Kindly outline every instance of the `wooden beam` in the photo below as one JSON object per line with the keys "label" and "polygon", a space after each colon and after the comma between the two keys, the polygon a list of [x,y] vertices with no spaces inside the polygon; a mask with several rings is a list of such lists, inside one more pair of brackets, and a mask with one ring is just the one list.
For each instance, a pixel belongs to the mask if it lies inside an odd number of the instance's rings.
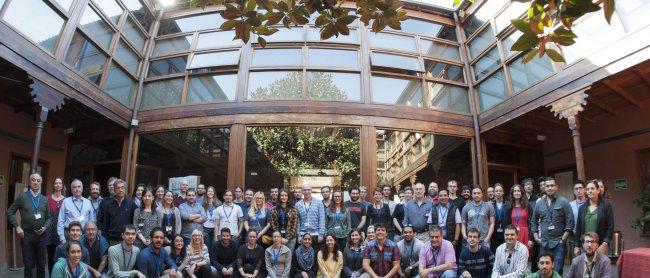
{"label": "wooden beam", "polygon": [[602,83],[607,87],[616,93],[630,103],[638,108],[641,108],[641,105],[639,101],[634,98],[631,94],[621,87],[610,80],[603,80]]}
{"label": "wooden beam", "polygon": [[637,67],[633,67],[632,70],[635,74],[645,82],[648,87],[650,87],[650,76],[646,74],[642,74],[644,73]]}
{"label": "wooden beam", "polygon": [[529,113],[530,114],[526,114],[530,117],[550,123],[558,127],[560,127],[564,129],[566,128],[566,126],[563,122],[556,119],[543,116],[542,115]]}
{"label": "wooden beam", "polygon": [[588,103],[594,104],[597,107],[612,115],[617,115],[617,112],[612,108],[608,105],[595,98],[594,97],[592,94],[590,99],[588,99]]}

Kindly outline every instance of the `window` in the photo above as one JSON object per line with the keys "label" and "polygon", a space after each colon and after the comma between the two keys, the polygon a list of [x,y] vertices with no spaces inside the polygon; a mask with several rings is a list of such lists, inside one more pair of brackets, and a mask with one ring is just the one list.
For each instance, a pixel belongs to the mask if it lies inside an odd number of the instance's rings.
{"label": "window", "polygon": [[[66,11],[69,11],[72,4],[74,0],[54,0],[58,5]],[[1,1],[0,2],[0,6],[2,6],[2,3],[5,1],[3,0]]]}
{"label": "window", "polygon": [[425,77],[445,79],[453,81],[461,82],[465,82],[462,67],[448,64],[431,60],[424,60],[425,68]]}
{"label": "window", "polygon": [[176,105],[180,104],[184,82],[183,78],[172,79],[152,82],[150,82],[144,85],[141,106],[142,109],[144,109]]}
{"label": "window", "polygon": [[86,34],[92,37],[96,43],[105,50],[109,50],[110,46],[114,32],[108,23],[104,22],[100,17],[90,6],[86,6],[79,23],[80,27],[84,30]]}
{"label": "window", "polygon": [[495,19],[495,29],[497,34],[498,34],[511,24],[511,19],[518,18],[530,7],[530,3],[524,3],[520,2],[512,1],[509,6],[498,15]]}
{"label": "window", "polygon": [[339,35],[338,37],[334,36],[326,40],[322,40],[320,36],[320,29],[315,27],[308,27],[307,32],[307,41],[314,42],[336,43],[345,44],[359,44],[358,30],[354,28],[350,28],[350,35]]}
{"label": "window", "polygon": [[512,51],[510,50],[512,46],[516,41],[523,33],[517,30],[516,30],[501,41],[503,46],[506,59],[513,55],[517,53],[519,53],[519,51]]}
{"label": "window", "polygon": [[474,14],[470,16],[469,20],[465,22],[464,28],[466,32],[468,38],[481,26],[490,19],[494,17],[495,13],[505,5],[508,0],[491,0],[489,1],[484,1],[480,8],[474,12]]}
{"label": "window", "polygon": [[252,67],[281,67],[286,66],[297,67],[302,65],[302,49],[256,49],[253,51],[252,62]]}
{"label": "window", "polygon": [[188,68],[189,69],[194,69],[211,67],[228,66],[235,65],[239,64],[239,58],[240,54],[238,49],[234,51],[227,51],[207,53],[195,54]]}
{"label": "window", "polygon": [[395,104],[413,106],[421,106],[422,92],[422,84],[420,80],[410,79],[401,79],[376,76],[371,76],[372,98],[372,103]]}
{"label": "window", "polygon": [[83,36],[80,32],[76,32],[73,37],[66,56],[66,63],[90,80],[96,84],[99,84],[102,76],[107,57],[99,49]]}
{"label": "window", "polygon": [[[278,31],[272,35],[264,37],[267,42],[300,42],[304,41],[304,36],[303,34],[304,28],[298,26],[291,28],[277,27]],[[256,43],[256,39],[252,41]]]}
{"label": "window", "polygon": [[501,102],[508,97],[508,93],[507,89],[506,84],[502,70],[499,70],[478,85],[476,88],[479,98],[479,102],[480,110],[484,111]]}
{"label": "window", "polygon": [[470,113],[468,93],[466,88],[448,85],[440,83],[427,82],[429,102],[430,107],[441,110],[465,113]]}
{"label": "window", "polygon": [[470,52],[471,59],[477,57],[481,52],[492,44],[496,39],[492,32],[492,29],[488,26],[475,37],[468,43]]}
{"label": "window", "polygon": [[133,79],[115,64],[111,64],[111,65],[108,71],[106,80],[104,86],[104,91],[117,100],[121,103],[130,108],[132,107],[133,95],[134,90],[137,86],[137,82]]}
{"label": "window", "polygon": [[371,60],[372,66],[386,67],[391,68],[403,69],[412,71],[423,72],[421,63],[417,58],[404,56],[395,55],[379,53],[371,53]]}
{"label": "window", "polygon": [[620,20],[616,16],[612,17],[611,25],[607,23],[602,14],[593,13],[584,16],[575,22],[572,29],[578,37],[574,40],[577,42],[569,47],[562,48],[566,62],[570,64],[583,58],[588,57],[604,47],[609,45],[616,41],[626,33]]}
{"label": "window", "polygon": [[122,32],[127,39],[139,52],[143,52],[146,40],[145,36],[141,31],[141,29],[137,27],[136,23],[129,17],[128,17],[123,28]]}
{"label": "window", "polygon": [[41,0],[22,0],[9,2],[3,17],[4,20],[18,31],[51,54],[53,54],[55,49],[58,38],[64,23],[64,19]]}
{"label": "window", "polygon": [[624,1],[616,1],[616,12],[622,20],[625,26],[628,33],[637,29],[648,25],[648,19],[647,15],[650,14],[650,3],[646,0],[628,0]]}
{"label": "window", "polygon": [[474,65],[474,72],[475,80],[478,80],[498,67],[501,63],[501,61],[498,49],[495,47],[484,55],[479,59],[477,61]]}
{"label": "window", "polygon": [[123,40],[120,40],[117,45],[114,55],[115,60],[118,62],[132,74],[137,76],[137,73],[140,62],[140,58],[138,56]]}
{"label": "window", "polygon": [[192,34],[188,36],[177,37],[161,40],[156,41],[153,52],[153,56],[161,56],[166,55],[177,52],[181,52],[190,51],[193,39]]}
{"label": "window", "polygon": [[[442,24],[416,19],[408,19],[401,22],[401,31],[404,32],[420,35],[421,36],[434,37],[446,39],[456,41],[457,39],[455,31],[455,27],[443,25]],[[388,27],[389,30],[393,28]]]}
{"label": "window", "polygon": [[181,56],[179,57],[175,57],[161,60],[151,61],[149,66],[148,77],[162,76],[171,74],[182,73],[186,71],[187,56]]}
{"label": "window", "polygon": [[126,5],[127,9],[131,12],[136,19],[144,28],[148,33],[155,20],[154,16],[151,13],[139,0],[121,0]]}
{"label": "window", "polygon": [[249,76],[248,90],[247,99],[298,99],[302,98],[302,72],[294,71],[275,71],[271,72],[250,72]]}
{"label": "window", "polygon": [[210,14],[194,15],[180,18],[164,19],[160,21],[160,25],[158,35],[159,36],[183,32],[191,32],[201,30],[214,29],[219,28],[224,21],[220,14],[216,13],[208,13]]}
{"label": "window", "polygon": [[359,74],[351,73],[328,72],[310,71],[307,74],[307,92],[306,99],[325,100],[342,100],[359,101],[361,93],[360,86],[361,83]]}
{"label": "window", "polygon": [[370,33],[370,44],[372,48],[377,48],[395,50],[407,52],[417,52],[416,49],[415,39],[412,37],[392,34],[386,33]]}
{"label": "window", "polygon": [[455,60],[460,61],[460,55],[459,50],[457,46],[445,44],[429,40],[420,39],[420,51],[422,55],[432,56],[437,57],[443,58],[451,60]]}
{"label": "window", "polygon": [[111,22],[117,26],[121,15],[123,14],[123,10],[119,4],[114,1],[116,0],[94,0],[93,2],[99,7]]}
{"label": "window", "polygon": [[237,83],[237,74],[224,74],[220,75],[200,76],[190,78],[189,83],[187,101],[188,104],[216,102],[230,101],[234,101],[235,99]]}
{"label": "window", "polygon": [[235,47],[241,46],[241,40],[232,40],[235,36],[235,31],[224,31],[205,33],[199,34],[196,49],[214,48],[218,48]]}
{"label": "window", "polygon": [[510,63],[508,68],[509,68],[511,78],[515,93],[519,93],[533,84],[538,82],[554,73],[553,66],[553,62],[545,55],[540,58],[538,57],[532,60],[527,63],[523,63],[523,59],[525,55]]}
{"label": "window", "polygon": [[311,48],[308,53],[309,66],[312,67],[344,68],[359,69],[359,58],[358,51],[354,50],[346,50],[324,49],[315,49]]}

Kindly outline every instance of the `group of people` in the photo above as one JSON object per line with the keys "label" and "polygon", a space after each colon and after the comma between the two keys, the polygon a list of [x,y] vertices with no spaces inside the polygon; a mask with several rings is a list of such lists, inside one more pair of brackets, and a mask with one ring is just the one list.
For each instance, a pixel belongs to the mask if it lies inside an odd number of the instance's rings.
{"label": "group of people", "polygon": [[[571,201],[556,195],[558,187],[552,177],[538,179],[539,195],[534,192],[535,180],[527,179],[510,187],[508,196],[500,183],[488,188],[484,199],[482,187],[459,186],[456,181],[450,179],[442,189],[433,181],[428,188],[422,183],[400,189],[398,203],[393,200],[392,186],[382,186],[373,190],[371,202],[366,201],[366,187],[353,187],[347,193],[328,187],[321,187],[321,199],[313,198],[311,185],[303,185],[290,192],[280,187],[270,188],[268,202],[264,192],[240,188],[222,193],[220,200],[214,187],[201,184],[191,189],[187,180],[181,182],[179,195],[161,186],[155,188],[137,187],[133,199],[126,196],[126,182],[116,178],[108,179],[107,186],[110,196],[102,198],[99,183],[90,184],[88,198],[83,197],[83,183],[76,179],[70,183],[71,196],[66,197],[62,178],[55,179],[52,193],[46,198],[41,191],[42,176],[32,173],[29,182],[29,190],[18,196],[7,212],[9,221],[20,238],[26,277],[45,277],[46,256],[51,277],[244,277],[303,278],[452,277],[561,277],[567,247],[573,258],[567,277],[609,277],[611,264],[607,255],[614,227],[612,206],[606,200],[605,187],[601,180],[576,181],[574,187],[575,198]],[[19,210],[20,222],[15,215]]]}

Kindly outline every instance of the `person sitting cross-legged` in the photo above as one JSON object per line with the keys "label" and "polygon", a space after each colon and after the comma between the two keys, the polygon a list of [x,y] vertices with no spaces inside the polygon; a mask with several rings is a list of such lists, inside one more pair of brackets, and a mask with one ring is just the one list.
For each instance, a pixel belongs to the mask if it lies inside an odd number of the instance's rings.
{"label": "person sitting cross-legged", "polygon": [[82,255],[82,246],[78,241],[74,240],[70,240],[65,244],[67,257],[62,257],[54,264],[52,272],[50,276],[54,278],[88,278],[92,277],[87,265],[81,261]]}
{"label": "person sitting cross-legged", "polygon": [[108,248],[109,259],[108,257],[109,265],[109,270],[107,276],[113,278],[133,277],[144,278],[147,276],[135,269],[137,257],[139,256],[140,250],[137,246],[134,246],[136,235],[136,230],[135,226],[131,224],[126,224],[122,229],[122,235],[123,241],[120,243],[112,246]]}
{"label": "person sitting cross-legged", "polygon": [[599,237],[597,233],[593,232],[588,232],[584,234],[583,245],[585,252],[573,259],[568,274],[564,277],[582,277],[586,276],[594,278],[606,278],[610,277],[611,271],[611,263],[609,257],[598,252],[597,251],[599,244]]}
{"label": "person sitting cross-legged", "polygon": [[494,262],[494,256],[490,248],[480,244],[480,231],[475,228],[471,228],[467,233],[468,238],[467,238],[469,246],[461,251],[458,261],[458,272],[462,277],[469,278],[469,277],[476,278],[485,278],[490,277],[490,273],[492,270]]}
{"label": "person sitting cross-legged", "polygon": [[138,256],[137,261],[137,270],[141,273],[148,277],[181,278],[181,274],[176,270],[177,266],[165,249],[162,249],[165,238],[165,231],[160,227],[154,227],[151,231],[149,236],[151,244],[142,250]]}
{"label": "person sitting cross-legged", "polygon": [[547,252],[540,255],[538,262],[539,271],[530,274],[525,278],[560,278],[562,277],[559,273],[554,270],[554,254],[550,252]]}
{"label": "person sitting cross-legged", "polygon": [[527,246],[518,240],[518,232],[516,227],[512,225],[507,225],[504,230],[504,236],[505,242],[498,247],[497,247],[495,256],[496,260],[492,272],[492,277],[496,278],[501,277],[524,277],[527,273],[527,263],[529,255]]}
{"label": "person sitting cross-legged", "polygon": [[210,258],[211,266],[217,270],[217,277],[238,277],[237,264],[237,254],[239,246],[236,241],[232,240],[231,235],[231,231],[227,226],[220,229],[220,239],[212,244],[212,248]]}
{"label": "person sitting cross-legged", "polygon": [[455,253],[453,244],[447,240],[443,239],[441,227],[433,226],[429,232],[430,242],[424,244],[421,249],[419,257],[419,277],[422,278],[428,277],[429,278],[439,277],[446,278],[451,278],[456,277],[456,270],[457,270]]}

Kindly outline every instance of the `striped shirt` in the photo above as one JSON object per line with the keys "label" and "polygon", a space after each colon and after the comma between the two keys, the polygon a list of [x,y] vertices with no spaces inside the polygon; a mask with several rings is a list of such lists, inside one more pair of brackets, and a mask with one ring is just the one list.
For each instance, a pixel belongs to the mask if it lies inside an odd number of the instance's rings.
{"label": "striped shirt", "polygon": [[301,236],[307,233],[319,236],[324,238],[325,232],[325,214],[323,202],[319,200],[312,198],[309,204],[305,203],[304,199],[296,203],[295,207],[298,213],[299,218],[298,227],[298,232]]}
{"label": "striped shirt", "polygon": [[507,244],[505,243],[499,246],[496,251],[495,258],[496,258],[492,272],[492,277],[499,277],[504,275],[508,275],[512,277],[524,277],[528,272],[527,268],[528,256],[529,256],[527,247],[517,240],[514,250],[506,250]]}

